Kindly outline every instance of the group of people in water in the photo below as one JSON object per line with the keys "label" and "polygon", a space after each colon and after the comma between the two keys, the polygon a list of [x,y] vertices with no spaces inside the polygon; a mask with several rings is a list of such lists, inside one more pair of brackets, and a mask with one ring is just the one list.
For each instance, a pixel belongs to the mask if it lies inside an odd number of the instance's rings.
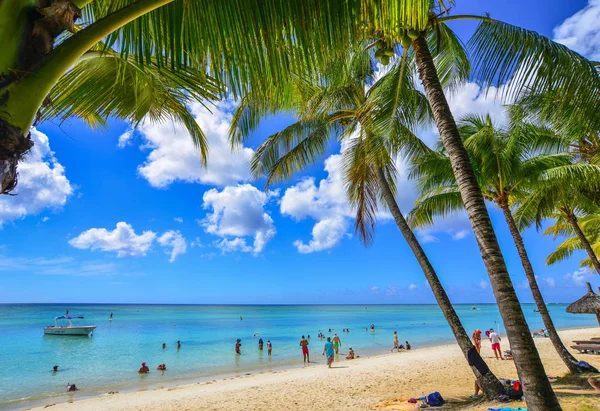
{"label": "group of people in water", "polygon": [[[147,374],[150,370],[148,366],[147,368],[146,362],[142,362],[141,365],[140,369],[138,371],[139,374]],[[162,371],[166,371],[167,368],[165,363],[164,363],[157,365],[157,370]],[[177,350],[178,352],[181,348],[181,342],[179,339],[176,344],[177,344]],[[162,343],[162,349],[164,350],[167,348],[166,343]]]}

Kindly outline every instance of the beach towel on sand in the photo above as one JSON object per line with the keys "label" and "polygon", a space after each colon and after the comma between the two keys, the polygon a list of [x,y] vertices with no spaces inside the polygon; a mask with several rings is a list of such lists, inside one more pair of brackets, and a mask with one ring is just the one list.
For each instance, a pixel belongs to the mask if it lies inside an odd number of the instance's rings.
{"label": "beach towel on sand", "polygon": [[505,407],[501,408],[488,408],[489,411],[529,411],[525,408],[514,408]]}

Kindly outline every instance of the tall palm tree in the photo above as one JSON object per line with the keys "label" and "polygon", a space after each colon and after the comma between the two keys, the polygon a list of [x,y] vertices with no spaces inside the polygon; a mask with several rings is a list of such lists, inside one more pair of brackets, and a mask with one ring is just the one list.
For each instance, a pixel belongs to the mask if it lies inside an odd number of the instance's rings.
{"label": "tall palm tree", "polygon": [[[432,265],[404,217],[395,199],[394,166],[390,156],[396,156],[401,149],[408,154],[430,150],[409,130],[429,115],[427,103],[421,93],[414,89],[407,72],[401,74],[402,64],[394,64],[381,79],[375,82],[372,62],[369,55],[359,49],[349,51],[347,58],[332,62],[327,70],[318,78],[298,79],[285,90],[273,90],[273,95],[265,98],[250,94],[243,99],[235,114],[230,134],[234,145],[247,138],[258,125],[262,116],[269,112],[294,110],[297,114],[297,121],[267,138],[256,151],[251,163],[253,173],[257,177],[267,175],[267,187],[273,182],[286,179],[323,155],[331,138],[340,140],[344,148],[342,152],[347,193],[351,203],[356,209],[356,229],[365,243],[371,243],[380,195],[391,213],[400,231],[412,250],[453,333],[466,359],[475,363],[482,362],[454,309]],[[391,134],[384,139],[370,131],[370,124],[365,122],[371,111],[380,110],[379,99],[390,95],[390,90],[395,91],[400,103],[394,117]],[[497,379],[487,366],[481,367],[470,366],[488,397],[494,398],[502,392]]]}
{"label": "tall palm tree", "polygon": [[[557,246],[556,250],[549,254],[546,259],[546,264],[551,265],[567,259],[577,250],[583,250],[584,247],[579,238],[575,233],[572,226],[564,220],[560,214],[557,214],[555,224],[543,230],[545,235],[553,235],[555,238],[560,235],[569,237]],[[593,213],[578,219],[578,224],[587,239],[589,239],[593,251],[596,256],[600,255],[600,212]],[[594,268],[592,260],[588,257],[580,262],[580,266],[585,267]]]}
{"label": "tall palm tree", "polygon": [[[513,217],[513,205],[530,192],[535,186],[543,172],[551,168],[570,164],[569,154],[555,154],[556,148],[561,149],[562,140],[554,138],[554,132],[519,121],[513,117],[509,129],[505,130],[494,125],[490,116],[469,115],[460,120],[458,128],[476,173],[476,177],[485,199],[493,203],[502,210],[517,250],[536,304],[554,347],[565,364],[571,372],[583,372],[578,366],[578,362],[562,343],[550,316],[542,295],[521,234]],[[415,160],[410,176],[419,179],[419,185],[423,193],[408,217],[412,227],[416,227],[432,224],[434,215],[445,215],[464,209],[449,158],[442,152],[431,152]]]}

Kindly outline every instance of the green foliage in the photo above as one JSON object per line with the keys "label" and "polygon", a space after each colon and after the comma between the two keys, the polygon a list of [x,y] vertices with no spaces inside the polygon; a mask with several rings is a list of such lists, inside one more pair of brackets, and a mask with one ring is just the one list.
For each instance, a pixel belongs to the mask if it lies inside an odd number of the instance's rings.
{"label": "green foliage", "polygon": [[175,70],[161,70],[154,60],[144,66],[140,66],[134,56],[125,57],[111,50],[87,52],[59,81],[51,90],[49,96],[50,102],[41,109],[40,120],[59,118],[62,122],[71,117],[80,118],[93,127],[104,125],[109,117],[123,118],[136,126],[146,116],[150,121],[159,122],[170,120],[180,120],[188,130],[194,143],[200,150],[202,160],[205,164],[209,149],[204,134],[189,111],[187,106],[194,102],[209,102],[217,100],[221,90],[216,80],[192,68],[183,68]]}

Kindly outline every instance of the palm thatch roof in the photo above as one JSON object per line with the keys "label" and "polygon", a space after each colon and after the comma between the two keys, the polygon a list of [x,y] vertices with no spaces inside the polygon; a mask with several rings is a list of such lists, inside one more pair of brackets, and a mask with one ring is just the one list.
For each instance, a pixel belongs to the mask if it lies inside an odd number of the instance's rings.
{"label": "palm thatch roof", "polygon": [[569,305],[566,310],[566,311],[570,313],[591,314],[600,314],[600,296],[594,293],[592,289],[590,282],[587,283],[588,291],[583,297]]}

